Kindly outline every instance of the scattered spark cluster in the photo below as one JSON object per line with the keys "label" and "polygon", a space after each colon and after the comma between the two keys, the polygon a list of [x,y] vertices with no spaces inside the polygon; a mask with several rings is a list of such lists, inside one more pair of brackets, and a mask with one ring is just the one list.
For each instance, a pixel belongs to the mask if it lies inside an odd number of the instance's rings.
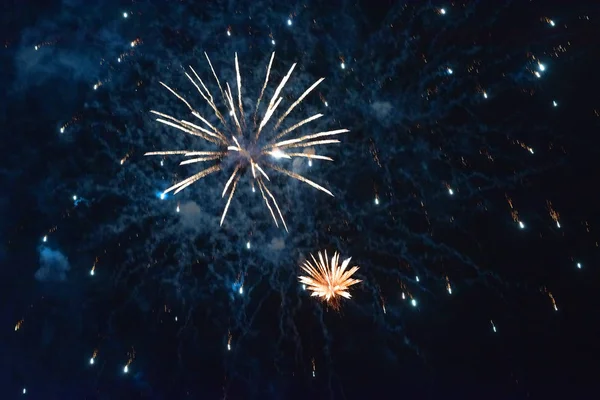
{"label": "scattered spark cluster", "polygon": [[[138,380],[147,358],[160,344],[147,345],[144,322],[126,340],[113,334],[123,319],[146,314],[173,339],[192,335],[194,344],[173,349],[181,360],[203,354],[198,348],[219,348],[219,384],[226,388],[249,369],[244,361],[262,333],[255,320],[266,319],[276,326],[274,337],[263,338],[279,347],[264,356],[287,372],[327,383],[334,374],[331,349],[336,337],[330,328],[338,317],[350,332],[358,314],[369,315],[396,338],[404,335],[404,343],[419,342],[405,333],[405,308],[421,318],[435,314],[438,302],[458,298],[473,285],[503,286],[501,273],[472,248],[474,240],[483,252],[494,250],[496,233],[526,239],[538,235],[563,237],[577,228],[592,236],[590,222],[570,223],[564,202],[521,190],[545,168],[544,159],[562,160],[568,153],[559,141],[542,142],[533,135],[521,135],[517,120],[513,129],[486,114],[502,114],[501,101],[513,87],[532,100],[545,88],[544,109],[558,113],[568,103],[550,83],[559,60],[572,52],[571,42],[549,42],[547,46],[514,46],[511,54],[494,54],[494,46],[481,41],[454,44],[451,33],[454,26],[475,24],[466,6],[399,6],[391,10],[380,30],[356,45],[351,36],[327,31],[327,17],[307,7],[280,15],[264,26],[249,28],[234,15],[211,24],[190,25],[198,35],[192,54],[186,48],[186,27],[155,37],[149,29],[150,13],[134,2],[130,10],[120,11],[113,17],[129,28],[117,47],[98,58],[103,72],[88,79],[90,102],[73,116],[63,115],[54,126],[59,141],[98,145],[97,153],[71,156],[82,172],[73,180],[50,174],[44,186],[61,196],[43,207],[54,220],[38,234],[40,260],[45,249],[67,254],[72,264],[66,278],[57,273],[58,284],[73,281],[95,293],[82,304],[111,304],[112,309],[101,317],[106,325],[88,339],[81,361],[96,377]],[[10,327],[19,338],[41,327],[39,309],[49,301],[46,293],[18,311]],[[332,111],[327,125],[349,126],[353,132],[335,152],[336,161],[323,170],[314,161],[334,161],[332,155],[315,154],[315,148],[340,142],[336,138],[350,130],[326,128],[318,110],[324,106]],[[554,314],[566,308],[560,291],[543,281],[532,290]],[[170,155],[185,157],[180,166],[209,162],[213,165],[180,180],[170,165]],[[484,330],[500,335],[507,331],[500,312],[491,310],[477,322]],[[548,33],[567,30],[563,21],[538,16],[539,44]],[[60,50],[64,40],[51,37],[27,46],[38,55]],[[584,254],[574,254],[563,265],[583,275],[592,267]],[[183,68],[180,62],[204,54],[211,72]],[[188,135],[161,132],[146,118],[148,103],[164,111],[151,111],[158,122]],[[290,359],[303,360],[291,367],[278,358],[287,340],[310,345],[294,345]],[[285,74],[271,70],[276,48],[282,60],[297,59]],[[237,206],[221,228],[244,176],[248,178],[250,192],[237,197]],[[196,339],[206,324],[219,333],[220,344]],[[157,73],[177,82],[183,69],[189,86],[151,82]],[[225,67],[220,80],[207,53],[222,66],[235,53],[233,72]],[[474,219],[491,220],[500,215],[500,226],[476,231]],[[335,187],[335,200],[295,186],[294,179],[334,197],[325,186]],[[179,119],[172,95],[185,106],[195,120]],[[318,31],[327,48],[318,52],[308,39]],[[167,63],[154,45],[174,48]],[[24,379],[19,390],[24,395],[33,391],[34,384]],[[307,317],[318,326],[317,334],[298,321]],[[339,254],[351,254],[360,266],[350,266],[350,257],[340,263]],[[453,116],[457,108],[467,110],[467,122]],[[316,248],[335,249],[330,259],[325,251],[311,255]],[[198,95],[204,100],[197,110],[190,99]],[[304,176],[309,170],[318,182],[332,180],[323,186]],[[244,60],[248,73],[241,74],[238,53]],[[169,24],[180,17],[156,15]],[[270,53],[265,75],[259,64]],[[152,141],[162,150],[144,152]],[[157,163],[149,162],[143,155],[161,156]],[[264,205],[268,211],[278,230],[264,216]],[[318,86],[327,74],[330,88]],[[210,179],[222,171],[225,178],[218,182]],[[315,124],[314,132],[297,133]],[[228,196],[224,206],[213,201]],[[268,85],[271,74],[280,84]],[[540,120],[538,132],[549,125]],[[294,180],[279,181],[277,174]],[[158,64],[156,71],[143,65]],[[209,90],[208,79],[217,85]]]}

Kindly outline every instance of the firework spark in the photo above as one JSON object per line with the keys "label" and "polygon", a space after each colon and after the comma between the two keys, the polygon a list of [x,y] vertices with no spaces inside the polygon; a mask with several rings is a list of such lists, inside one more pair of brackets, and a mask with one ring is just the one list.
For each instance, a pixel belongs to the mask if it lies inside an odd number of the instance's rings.
{"label": "firework spark", "polygon": [[201,126],[185,120],[180,120],[152,109],[152,113],[158,116],[157,121],[203,139],[217,146],[219,150],[211,151],[176,150],[149,152],[144,155],[182,155],[186,157],[194,157],[182,161],[179,165],[214,161],[215,164],[167,188],[164,193],[172,191],[176,194],[197,181],[213,173],[224,170],[228,159],[232,160],[235,166],[224,187],[222,197],[229,194],[220,222],[222,226],[241,175],[249,168],[252,173],[252,189],[257,185],[277,227],[279,219],[287,232],[287,226],[277,201],[266,185],[271,180],[264,169],[273,170],[305,183],[332,196],[330,191],[309,179],[288,169],[272,164],[268,159],[284,159],[303,158],[332,161],[334,159],[322,155],[297,152],[301,148],[331,144],[341,142],[333,137],[349,131],[341,129],[312,133],[295,138],[283,140],[281,139],[304,125],[323,116],[323,114],[316,114],[284,129],[279,129],[284,120],[324,79],[319,79],[302,94],[278,119],[271,130],[272,139],[259,144],[261,134],[284,98],[280,96],[296,65],[293,65],[277,87],[259,123],[257,119],[258,109],[267,86],[275,53],[273,53],[267,68],[265,81],[256,103],[251,123],[244,112],[242,101],[242,87],[237,52],[235,56],[235,64],[237,87],[237,100],[227,82],[223,88],[216,74],[208,55],[204,53],[217,84],[230,118],[226,120],[216,104],[212,95],[193,68],[189,67],[193,77],[186,72],[185,74],[211,108],[222,126],[219,130],[191,106],[188,101],[164,83],[159,82],[188,107],[192,115],[202,122]]}
{"label": "firework spark", "polygon": [[325,300],[335,308],[339,308],[339,303],[340,297],[351,298],[349,287],[362,281],[351,277],[360,267],[355,266],[348,270],[346,270],[352,258],[348,258],[339,265],[339,253],[335,252],[328,265],[327,253],[325,250],[324,254],[318,251],[319,261],[311,254],[314,264],[307,260],[301,267],[309,276],[299,276],[299,281],[307,286],[307,290],[313,291],[312,296],[317,296]]}

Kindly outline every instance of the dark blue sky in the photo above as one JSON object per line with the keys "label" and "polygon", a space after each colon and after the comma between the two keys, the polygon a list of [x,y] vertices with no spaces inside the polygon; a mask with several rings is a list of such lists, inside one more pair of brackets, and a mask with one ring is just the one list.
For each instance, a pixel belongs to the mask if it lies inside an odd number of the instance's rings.
{"label": "dark blue sky", "polygon": [[[83,2],[62,1],[3,4],[0,61],[2,134],[0,220],[2,398],[66,399],[289,398],[510,398],[589,397],[596,391],[598,252],[597,134],[600,111],[597,71],[598,6],[582,3],[541,2],[456,3],[311,1],[290,6],[276,1]],[[245,172],[222,227],[218,224],[226,201],[220,197],[229,175],[224,171],[200,180],[177,195],[159,196],[171,185],[199,171],[199,165],[179,166],[180,157],[143,157],[146,151],[186,149],[209,150],[207,142],[156,122],[150,109],[190,120],[189,109],[159,83],[173,87],[215,126],[218,120],[183,72],[191,65],[216,99],[219,91],[203,53],[207,51],[218,77],[236,93],[234,54],[238,53],[246,118],[250,118],[272,51],[276,54],[261,111],[292,64],[298,63],[284,91],[277,119],[317,78],[326,78],[282,124],[284,128],[320,112],[325,116],[298,130],[299,135],[347,127],[340,144],[315,148],[335,161],[276,161],[332,191],[333,197],[271,170],[269,183],[290,231],[275,226],[261,196],[251,191],[252,173]],[[300,262],[321,249],[336,250],[359,267],[357,284],[337,312],[310,295],[298,282]],[[218,159],[225,170],[240,159]],[[250,126],[241,136],[253,137]]]}

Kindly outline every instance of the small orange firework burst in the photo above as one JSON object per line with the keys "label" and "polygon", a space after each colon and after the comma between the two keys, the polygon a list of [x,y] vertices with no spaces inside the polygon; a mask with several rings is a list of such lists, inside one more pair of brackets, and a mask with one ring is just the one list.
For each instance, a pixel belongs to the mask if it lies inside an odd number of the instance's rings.
{"label": "small orange firework burst", "polygon": [[351,298],[349,287],[362,281],[351,277],[360,267],[354,266],[348,270],[346,270],[352,258],[345,259],[340,266],[339,261],[339,253],[336,251],[328,264],[327,252],[318,252],[319,261],[318,262],[311,253],[312,263],[307,259],[301,267],[309,276],[299,276],[299,281],[307,286],[306,289],[312,291],[312,296],[317,296],[323,299],[335,309],[339,308],[339,303],[340,297]]}

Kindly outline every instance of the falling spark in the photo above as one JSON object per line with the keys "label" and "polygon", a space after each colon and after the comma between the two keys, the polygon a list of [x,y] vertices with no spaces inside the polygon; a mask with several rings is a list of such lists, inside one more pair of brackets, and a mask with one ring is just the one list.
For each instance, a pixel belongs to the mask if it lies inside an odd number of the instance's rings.
{"label": "falling spark", "polygon": [[122,159],[121,157],[120,164],[121,165],[123,165],[128,158],[129,158],[130,154],[128,152]]}
{"label": "falling spark", "polygon": [[497,331],[497,329],[493,321],[494,320],[490,320],[492,327],[493,332],[496,333]]}
{"label": "falling spark", "polygon": [[559,311],[558,310],[557,304],[553,295],[547,288],[543,287],[541,291],[545,292],[551,301],[554,309],[555,311]]}
{"label": "falling spark", "polygon": [[231,346],[232,336],[230,332],[228,332],[227,351],[231,351]]}
{"label": "falling spark", "polygon": [[22,326],[24,322],[24,320],[22,319],[18,321],[15,326],[14,329],[15,332],[19,330]]}
{"label": "falling spark", "polygon": [[135,349],[132,348],[132,351],[127,353],[129,357],[127,362],[123,369],[123,372],[127,374],[129,371],[129,367],[135,358]]}
{"label": "falling spark", "polygon": [[95,349],[89,361],[89,364],[92,365],[95,363],[95,360],[97,356],[98,352],[98,351],[99,350]]}
{"label": "falling spark", "polygon": [[100,258],[96,257],[95,261],[90,271],[90,275],[93,276],[95,275],[95,271],[97,264],[99,260],[99,259]]}
{"label": "falling spark", "polygon": [[[191,74],[185,72],[187,77],[213,111],[222,126],[222,130],[214,126],[190,105],[187,100],[166,84],[159,82],[171,93],[187,106],[193,116],[202,122],[201,126],[154,110],[150,111],[158,116],[157,121],[191,135],[199,137],[219,147],[217,151],[204,151],[182,150],[148,152],[144,155],[179,155],[185,157],[193,157],[181,162],[180,165],[212,161],[217,162],[213,166],[206,168],[166,189],[163,194],[173,191],[176,194],[197,181],[211,174],[225,170],[223,160],[233,159],[235,167],[228,179],[223,190],[222,197],[228,194],[221,220],[222,225],[241,176],[244,171],[251,171],[251,184],[253,191],[255,182],[259,189],[277,227],[280,220],[287,232],[287,226],[277,201],[267,186],[270,179],[265,169],[273,170],[305,183],[332,196],[330,191],[305,177],[290,170],[267,162],[269,157],[277,161],[281,159],[288,160],[299,157],[315,160],[333,161],[329,156],[297,152],[301,148],[340,143],[334,136],[349,132],[347,129],[341,129],[312,133],[286,140],[281,139],[303,125],[322,116],[322,114],[316,114],[284,129],[279,129],[284,120],[324,79],[319,79],[300,96],[278,119],[271,130],[272,138],[265,142],[259,142],[260,136],[284,98],[280,95],[297,64],[293,64],[276,89],[258,125],[256,115],[269,79],[270,72],[275,53],[272,53],[271,59],[267,68],[265,82],[256,103],[254,114],[254,123],[250,125],[242,105],[242,85],[237,53],[235,57],[237,96],[233,93],[229,83],[222,85],[215,72],[209,57],[205,54],[230,118],[228,122],[220,111],[211,93],[195,71],[190,67]],[[126,157],[120,161],[125,162]]]}
{"label": "falling spark", "polygon": [[525,224],[520,220],[518,211],[516,209],[513,204],[512,199],[506,195],[505,196],[511,210],[511,216],[514,222],[518,224],[520,229],[524,229],[525,228]]}
{"label": "falling spark", "polygon": [[307,285],[307,289],[313,292],[311,296],[317,296],[323,299],[335,309],[339,308],[339,298],[343,297],[348,299],[352,297],[348,291],[349,287],[362,281],[350,277],[360,268],[356,265],[347,271],[351,258],[344,260],[340,266],[339,261],[339,253],[335,252],[331,260],[328,260],[326,251],[322,252],[318,252],[319,262],[311,253],[312,263],[308,260],[300,267],[309,275],[298,277],[300,282]]}
{"label": "falling spark", "polygon": [[552,219],[556,224],[557,228],[561,228],[561,225],[559,219],[560,216],[558,212],[554,210],[554,209],[551,202],[548,199],[547,201],[547,206],[549,213],[549,214]]}

